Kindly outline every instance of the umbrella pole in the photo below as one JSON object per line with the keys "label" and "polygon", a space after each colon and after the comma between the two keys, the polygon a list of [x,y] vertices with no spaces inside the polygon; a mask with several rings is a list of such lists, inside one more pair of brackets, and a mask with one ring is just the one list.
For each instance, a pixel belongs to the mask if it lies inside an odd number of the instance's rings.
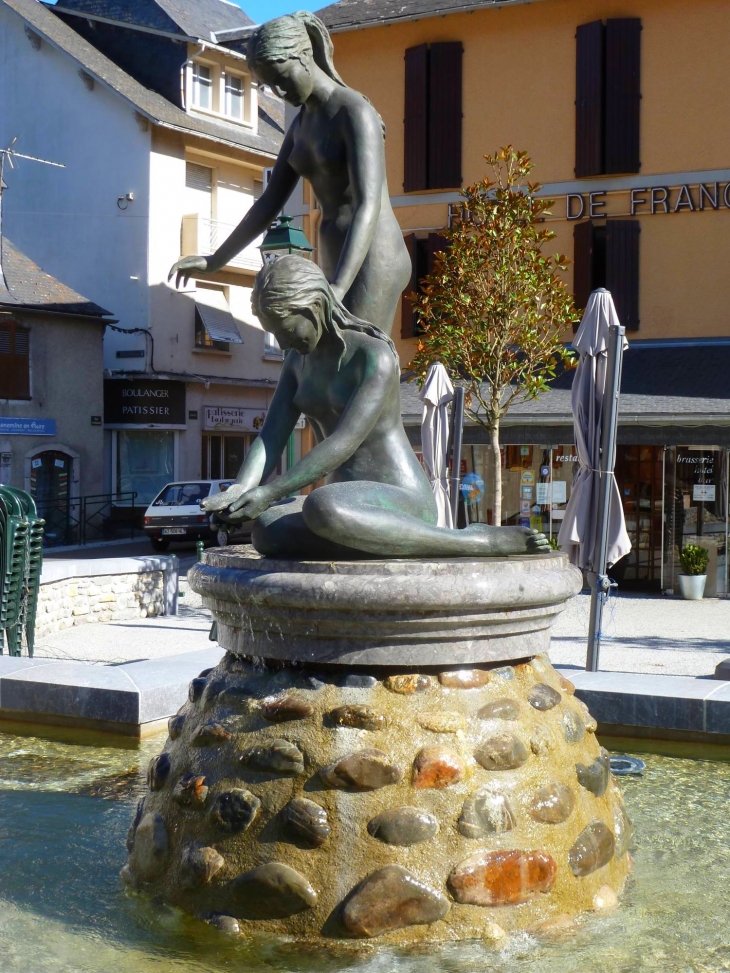
{"label": "umbrella pole", "polygon": [[597,556],[590,576],[592,584],[586,666],[586,671],[598,671],[599,664],[603,609],[610,589],[610,582],[606,574],[607,566],[609,520],[610,520],[611,484],[615,463],[618,409],[625,327],[613,325],[609,327],[606,379],[602,420],[600,473],[597,536],[598,544]]}
{"label": "umbrella pole", "polygon": [[456,386],[454,390],[454,398],[452,406],[452,428],[451,443],[453,447],[452,460],[452,475],[450,479],[450,496],[454,529],[458,529],[458,510],[460,469],[462,446],[465,390],[462,386]]}

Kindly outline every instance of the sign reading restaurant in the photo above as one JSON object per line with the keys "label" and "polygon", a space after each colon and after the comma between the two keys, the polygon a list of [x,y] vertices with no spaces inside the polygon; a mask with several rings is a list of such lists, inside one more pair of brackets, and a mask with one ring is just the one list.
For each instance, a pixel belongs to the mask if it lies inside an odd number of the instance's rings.
{"label": "sign reading restaurant", "polygon": [[709,209],[716,210],[723,208],[730,209],[730,183],[715,183],[684,184],[677,186],[660,186],[613,190],[600,190],[588,193],[566,193],[566,216],[567,220],[596,219],[615,214],[607,212],[608,196],[629,195],[629,213],[624,215],[648,215],[702,211]]}
{"label": "sign reading restaurant", "polygon": [[185,426],[186,422],[185,395],[185,382],[158,380],[121,380],[111,379],[104,382],[104,420],[106,425]]}

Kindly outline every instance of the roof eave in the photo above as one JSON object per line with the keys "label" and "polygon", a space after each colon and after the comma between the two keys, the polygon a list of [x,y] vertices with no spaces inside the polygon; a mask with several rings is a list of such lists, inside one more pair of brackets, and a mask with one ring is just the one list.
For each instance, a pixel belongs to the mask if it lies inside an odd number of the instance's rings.
{"label": "roof eave", "polygon": [[490,9],[496,9],[539,2],[543,0],[484,0],[484,2],[471,5],[466,9],[460,5],[449,6],[436,11],[390,17],[369,21],[353,22],[346,24],[327,26],[329,33],[336,33],[380,27],[400,23],[416,22],[421,20],[441,18],[449,15],[466,14],[479,10]]}

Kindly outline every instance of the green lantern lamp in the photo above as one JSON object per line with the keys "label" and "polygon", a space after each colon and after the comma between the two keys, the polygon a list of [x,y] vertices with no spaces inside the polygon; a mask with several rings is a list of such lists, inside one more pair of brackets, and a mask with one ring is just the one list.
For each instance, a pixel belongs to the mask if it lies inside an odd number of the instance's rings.
{"label": "green lantern lamp", "polygon": [[285,254],[297,254],[306,258],[310,257],[314,249],[310,244],[303,230],[292,224],[293,217],[282,213],[274,224],[268,230],[259,248],[265,263]]}

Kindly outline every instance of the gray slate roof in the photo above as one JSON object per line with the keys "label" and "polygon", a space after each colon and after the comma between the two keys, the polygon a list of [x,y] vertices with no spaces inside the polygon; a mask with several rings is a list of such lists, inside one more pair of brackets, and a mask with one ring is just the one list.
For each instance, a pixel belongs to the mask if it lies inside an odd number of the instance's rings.
{"label": "gray slate roof", "polygon": [[2,267],[3,273],[0,277],[0,308],[21,308],[51,311],[100,319],[111,316],[111,312],[90,301],[42,270],[5,237],[2,241]]}
{"label": "gray slate roof", "polygon": [[[697,416],[730,419],[730,384],[727,379],[730,369],[730,340],[633,342],[624,356],[621,388],[619,423],[634,417],[644,421],[686,422],[697,421]],[[533,400],[515,402],[504,421],[505,425],[542,421],[547,424],[572,423],[571,402],[571,389],[574,372],[566,372],[556,380],[551,390]],[[402,415],[407,425],[421,424],[422,405],[415,382],[402,381],[401,386]]]}
{"label": "gray slate roof", "polygon": [[59,6],[69,9],[134,25],[176,33],[189,37],[213,40],[217,31],[246,27],[253,23],[240,7],[226,0],[59,0]]}
{"label": "gray slate roof", "polygon": [[503,6],[520,0],[340,0],[317,11],[317,15],[332,30],[343,30],[365,26],[376,26],[381,23],[441,16],[451,13],[459,13],[499,5]]}
{"label": "gray slate roof", "polygon": [[4,4],[18,13],[30,27],[55,47],[65,52],[102,84],[115,91],[144,116],[159,125],[194,134],[241,148],[246,148],[272,156],[278,155],[284,131],[284,109],[281,100],[259,92],[259,127],[256,135],[236,124],[186,113],[159,94],[143,86],[78,34],[38,0],[0,0]]}

